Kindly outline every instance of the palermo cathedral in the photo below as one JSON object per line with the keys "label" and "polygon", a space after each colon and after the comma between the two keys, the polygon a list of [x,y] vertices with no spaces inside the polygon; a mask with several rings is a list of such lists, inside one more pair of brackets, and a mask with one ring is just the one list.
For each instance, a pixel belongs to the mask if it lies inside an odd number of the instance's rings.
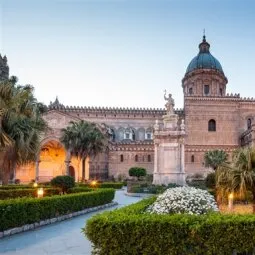
{"label": "palermo cathedral", "polygon": [[[77,180],[81,180],[82,166],[86,168],[86,179],[99,179],[116,178],[123,179],[128,176],[128,169],[133,166],[140,166],[146,168],[148,173],[152,174],[154,170],[155,155],[154,150],[154,126],[156,122],[160,124],[163,122],[162,118],[166,113],[166,109],[138,108],[124,108],[73,106],[66,106],[57,99],[48,106],[48,110],[44,117],[50,128],[41,141],[41,148],[35,163],[19,167],[15,172],[15,178],[27,183],[36,178],[40,181],[47,181],[57,175],[69,174]],[[206,151],[217,149],[225,150],[229,154],[239,146],[252,145],[255,138],[254,130],[255,106],[255,98],[241,98],[239,94],[226,94],[228,80],[219,61],[210,53],[210,45],[204,36],[202,41],[199,45],[199,51],[189,64],[182,80],[184,103],[183,109],[174,109],[174,113],[178,115],[178,123],[185,123],[185,169],[186,175],[192,175],[196,173],[206,174],[210,170],[204,167],[204,155]],[[67,126],[70,121],[84,120],[96,123],[106,130],[110,134],[108,150],[79,164],[77,160],[71,157],[60,142],[61,129]],[[0,81],[9,77],[9,70],[6,57],[0,57]]]}

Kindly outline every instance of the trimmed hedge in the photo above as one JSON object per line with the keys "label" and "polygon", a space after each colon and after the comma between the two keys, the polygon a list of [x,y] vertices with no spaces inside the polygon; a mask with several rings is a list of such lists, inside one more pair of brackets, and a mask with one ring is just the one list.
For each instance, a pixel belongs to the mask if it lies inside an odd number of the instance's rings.
{"label": "trimmed hedge", "polygon": [[[109,188],[120,189],[122,188],[124,184],[121,182],[106,182],[104,183],[98,183],[96,184],[96,188]],[[93,187],[89,184],[84,184],[80,183],[79,185],[78,183],[78,187],[89,187],[87,188]]]}
{"label": "trimmed hedge", "polygon": [[[8,190],[10,189],[4,190],[0,190],[0,200],[11,199],[25,197],[37,197],[37,189],[33,188],[29,188],[31,189],[18,189]],[[44,191],[44,196],[48,196],[59,195],[61,191],[60,189],[56,188],[45,188]]]}
{"label": "trimmed hedge", "polygon": [[[33,184],[29,185],[8,185],[0,186],[0,190],[7,190],[22,189],[30,189],[35,188],[31,185]],[[37,185],[41,187],[43,185]]]}
{"label": "trimmed hedge", "polygon": [[155,201],[155,197],[140,201],[142,202],[129,206],[110,212],[106,212],[100,215],[97,215],[88,220],[86,227],[82,230],[94,244],[94,250],[95,254],[106,255],[135,254],[144,255],[148,254],[153,255],[229,255],[233,254],[233,251],[242,252],[252,251],[255,246],[255,215],[223,215],[219,213],[210,214],[197,216],[184,214],[160,215],[144,213],[145,208]]}
{"label": "trimmed hedge", "polygon": [[113,200],[115,191],[113,189],[99,189],[90,192],[82,193],[71,194],[60,196],[56,196],[41,198],[23,198],[7,200],[0,200],[0,231],[3,231],[7,229],[21,226],[27,224],[38,222],[42,220],[48,219],[73,212],[79,211],[84,209],[101,205],[109,203]]}

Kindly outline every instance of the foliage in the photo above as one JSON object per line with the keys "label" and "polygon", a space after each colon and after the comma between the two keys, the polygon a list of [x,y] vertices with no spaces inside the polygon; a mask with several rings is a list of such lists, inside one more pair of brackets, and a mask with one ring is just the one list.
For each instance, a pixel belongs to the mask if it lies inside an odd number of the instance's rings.
{"label": "foliage", "polygon": [[[31,189],[16,189],[10,190],[12,189],[3,190],[5,189],[0,189],[0,200],[10,199],[24,197],[37,197],[37,189],[33,188],[29,188]],[[60,194],[60,190],[56,188],[45,188],[44,191],[44,196],[49,196],[56,195]]]}
{"label": "foliage", "polygon": [[246,196],[249,191],[253,194],[254,213],[255,211],[255,148],[241,148],[236,150],[233,154],[233,158],[231,163],[224,164],[219,167],[216,173],[216,187],[218,192],[221,197],[227,196],[231,192],[237,193],[241,196]]}
{"label": "foliage", "polygon": [[216,176],[215,172],[213,172],[209,173],[206,177],[205,182],[206,187],[210,189],[214,189],[216,185]]}
{"label": "foliage", "polygon": [[129,192],[132,193],[140,193],[157,194],[161,194],[166,190],[169,188],[174,188],[179,187],[179,185],[172,183],[167,186],[163,185],[155,185],[151,184],[147,185],[140,184],[132,185]]}
{"label": "foliage", "polygon": [[215,170],[216,170],[218,166],[219,166],[227,161],[228,156],[226,152],[222,150],[211,150],[213,151],[209,151],[204,154],[204,159],[206,168],[207,167],[211,167]]}
{"label": "foliage", "polygon": [[207,189],[206,185],[205,180],[198,180],[195,179],[191,180],[187,182],[188,186],[201,189],[205,190]]}
{"label": "foliage", "polygon": [[[0,186],[0,190],[6,190],[21,189],[30,189],[34,187],[31,185],[16,185],[12,184],[10,185],[6,185]],[[42,187],[41,185],[38,186]]]}
{"label": "foliage", "polygon": [[199,215],[178,214],[166,215],[149,214],[144,212],[156,199],[153,197],[132,205],[113,211],[97,215],[88,220],[86,226],[83,231],[94,246],[94,250],[95,254],[102,255],[109,254],[114,255],[127,254],[174,255],[202,255],[211,255],[215,254],[220,255],[233,254],[233,251],[242,252],[252,250],[255,243],[255,215],[222,215],[218,213]]}
{"label": "foliage", "polygon": [[146,210],[150,213],[165,214],[183,213],[194,214],[205,214],[214,211],[218,211],[217,205],[213,196],[208,193],[207,191],[186,186],[180,187],[168,189],[162,194],[158,196],[157,200]]}
{"label": "foliage", "polygon": [[74,178],[70,176],[65,175],[63,176],[58,176],[54,177],[51,181],[51,185],[54,187],[58,187],[61,188],[63,193],[64,193],[69,189],[74,187],[75,186],[75,182]]}
{"label": "foliage", "polygon": [[42,114],[45,110],[45,108],[40,102],[39,104],[34,96],[34,88],[30,85],[21,86],[16,84],[17,79],[15,78],[0,83],[0,152],[3,159],[3,164],[0,168],[2,169],[2,177],[4,185],[8,183],[11,171],[18,165],[34,161],[36,157],[39,147],[41,135],[46,131],[47,127],[46,121],[42,118]]}
{"label": "foliage", "polygon": [[[95,187],[100,188],[108,188],[121,189],[123,187],[123,183],[121,182],[105,182],[101,183],[97,183],[97,186]],[[80,183],[79,185],[78,183],[78,187],[91,187],[90,184],[84,184]]]}
{"label": "foliage", "polygon": [[[60,140],[65,146],[66,150],[70,151],[71,155],[76,157],[80,160],[86,160],[87,157],[93,157],[104,150],[106,147],[106,137],[97,126],[95,123],[92,123],[82,120],[78,122],[71,121],[68,127],[61,130],[62,134]],[[82,172],[82,179],[85,179],[85,170],[83,167]]]}
{"label": "foliage", "polygon": [[141,167],[133,167],[129,169],[129,174],[130,176],[137,177],[139,179],[141,177],[146,176],[146,169]]}
{"label": "foliage", "polygon": [[112,201],[114,197],[114,189],[99,189],[94,191],[64,195],[65,196],[56,196],[41,198],[24,198],[5,200],[0,200],[0,231],[3,231],[7,229],[22,226],[22,225],[34,223],[39,221],[56,217],[62,215],[101,205],[108,203]]}

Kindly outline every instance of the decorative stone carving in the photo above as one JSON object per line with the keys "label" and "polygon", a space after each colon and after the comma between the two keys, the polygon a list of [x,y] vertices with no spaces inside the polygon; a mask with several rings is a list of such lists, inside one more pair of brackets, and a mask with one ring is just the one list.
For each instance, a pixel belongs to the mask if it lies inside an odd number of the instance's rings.
{"label": "decorative stone carving", "polygon": [[155,158],[154,163],[153,184],[160,185],[167,185],[170,183],[175,183],[181,185],[185,185],[185,175],[184,146],[185,128],[184,119],[179,127],[177,123],[179,116],[170,111],[174,104],[172,100],[171,105],[167,114],[163,116],[163,121],[164,125],[161,129],[157,120],[154,126],[154,152]]}
{"label": "decorative stone carving", "polygon": [[166,97],[166,89],[165,91],[164,98],[167,102],[165,105],[167,111],[167,115],[175,114],[174,113],[174,108],[175,102],[174,104],[174,99],[173,99],[171,94],[168,94],[168,97]]}

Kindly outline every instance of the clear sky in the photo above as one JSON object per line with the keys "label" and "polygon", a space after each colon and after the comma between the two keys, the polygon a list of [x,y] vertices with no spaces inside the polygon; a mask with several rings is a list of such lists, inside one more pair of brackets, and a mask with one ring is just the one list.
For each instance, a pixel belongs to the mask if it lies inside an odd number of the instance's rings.
{"label": "clear sky", "polygon": [[183,107],[183,98],[181,82],[190,61],[198,52],[198,45],[201,41],[204,27],[206,31],[207,40],[211,45],[211,53],[219,60],[228,79],[228,92],[239,93],[243,96],[255,96],[255,52],[254,48],[255,36],[255,0],[93,0],[0,0],[0,51],[2,55],[7,55],[10,68],[10,74],[18,76],[20,84],[32,84],[35,88],[35,93],[39,101],[49,104],[57,95],[61,103],[68,105],[85,106],[154,107],[159,108],[164,107],[163,91],[166,89],[173,94],[177,107]]}

